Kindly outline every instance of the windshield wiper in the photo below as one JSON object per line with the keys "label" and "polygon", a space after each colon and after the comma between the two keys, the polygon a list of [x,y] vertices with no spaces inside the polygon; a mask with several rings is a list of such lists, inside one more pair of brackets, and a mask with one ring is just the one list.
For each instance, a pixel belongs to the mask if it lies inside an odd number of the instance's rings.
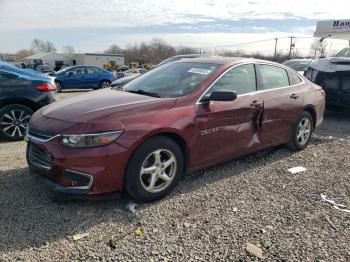
{"label": "windshield wiper", "polygon": [[160,98],[160,95],[158,93],[145,91],[143,90],[127,90],[127,92],[139,94],[148,96]]}

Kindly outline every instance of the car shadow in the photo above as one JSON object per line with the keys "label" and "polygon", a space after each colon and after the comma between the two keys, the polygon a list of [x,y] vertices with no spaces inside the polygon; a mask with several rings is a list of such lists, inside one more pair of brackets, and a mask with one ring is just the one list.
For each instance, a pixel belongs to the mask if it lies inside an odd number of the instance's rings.
{"label": "car shadow", "polygon": [[[117,223],[134,225],[136,221],[129,221],[126,206],[130,199],[124,195],[119,197],[109,196],[103,199],[90,199],[70,200],[62,202],[53,202],[50,198],[50,193],[44,185],[35,177],[29,174],[27,168],[22,168],[5,171],[0,171],[0,205],[1,209],[0,222],[0,252],[6,252],[44,246],[58,240],[71,237],[75,234],[102,223],[110,221]],[[276,147],[234,160],[183,176],[177,188],[161,202],[181,194],[186,194],[200,189],[204,186],[232,176],[238,176],[242,173],[265,164],[264,158],[274,162],[290,156],[295,153],[283,147]],[[139,209],[146,209],[152,205],[157,205],[158,201],[154,203],[141,205]]]}

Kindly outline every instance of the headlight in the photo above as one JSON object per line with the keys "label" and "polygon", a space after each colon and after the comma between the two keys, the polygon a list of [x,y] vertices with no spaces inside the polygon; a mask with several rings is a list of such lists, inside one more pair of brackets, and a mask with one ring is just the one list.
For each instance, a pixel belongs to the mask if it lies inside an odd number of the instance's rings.
{"label": "headlight", "polygon": [[86,147],[97,147],[107,145],[111,143],[117,139],[123,132],[122,130],[118,130],[120,131],[109,132],[94,134],[71,135],[62,135],[60,138],[60,142],[64,145],[71,147],[81,148]]}

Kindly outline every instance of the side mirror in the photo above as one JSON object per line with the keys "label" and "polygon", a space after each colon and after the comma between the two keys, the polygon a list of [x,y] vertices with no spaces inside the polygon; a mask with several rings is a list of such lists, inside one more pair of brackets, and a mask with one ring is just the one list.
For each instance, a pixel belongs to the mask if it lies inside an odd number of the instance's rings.
{"label": "side mirror", "polygon": [[72,76],[73,74],[73,72],[69,72],[68,75],[68,76]]}
{"label": "side mirror", "polygon": [[210,96],[204,98],[203,101],[203,102],[218,101],[234,101],[237,97],[237,93],[233,91],[228,91],[222,90],[224,91],[215,91],[210,94]]}

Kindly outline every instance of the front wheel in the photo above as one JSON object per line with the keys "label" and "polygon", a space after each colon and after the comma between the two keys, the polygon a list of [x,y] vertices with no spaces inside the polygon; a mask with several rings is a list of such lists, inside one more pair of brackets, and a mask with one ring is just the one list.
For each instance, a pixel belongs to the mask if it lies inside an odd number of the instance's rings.
{"label": "front wheel", "polygon": [[125,191],[137,201],[147,202],[154,201],[164,197],[166,195],[176,186],[183,172],[184,163],[182,151],[178,145],[172,140],[166,137],[160,136],[150,139],[140,146],[133,154],[129,161],[125,179]]}
{"label": "front wheel", "polygon": [[14,140],[14,141],[23,139],[26,133],[26,129],[30,118],[33,113],[31,109],[26,106],[22,105],[15,104],[13,105],[8,105],[0,110],[0,136],[6,139],[10,140]]}
{"label": "front wheel", "polygon": [[293,131],[291,140],[287,145],[289,148],[295,151],[300,151],[306,148],[310,140],[313,130],[313,119],[310,113],[305,111],[303,111],[298,117],[293,127]]}

